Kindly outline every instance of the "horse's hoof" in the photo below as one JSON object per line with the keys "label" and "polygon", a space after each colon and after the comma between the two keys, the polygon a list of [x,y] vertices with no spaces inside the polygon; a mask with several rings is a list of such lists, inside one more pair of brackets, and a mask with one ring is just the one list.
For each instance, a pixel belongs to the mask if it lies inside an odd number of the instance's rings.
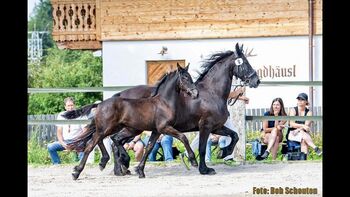
{"label": "horse's hoof", "polygon": [[73,173],[72,171],[72,176],[73,180],[77,180],[79,176],[80,173],[76,171],[74,171]]}
{"label": "horse's hoof", "polygon": [[75,171],[79,171],[78,167],[80,166],[75,166],[73,169],[73,173]]}
{"label": "horse's hoof", "polygon": [[208,168],[208,175],[215,175],[216,173],[216,171],[212,168]]}
{"label": "horse's hoof", "polygon": [[195,159],[194,161],[191,161],[191,165],[194,167],[198,167],[198,163]]}
{"label": "horse's hoof", "polygon": [[106,164],[101,164],[100,162],[99,167],[100,171],[103,171],[105,168]]}
{"label": "horse's hoof", "polygon": [[117,176],[124,176],[124,174],[122,172],[118,171],[114,171],[114,175]]}
{"label": "horse's hoof", "polygon": [[216,174],[215,170],[212,168],[208,168],[205,170],[200,170],[200,174],[205,175],[212,175]]}
{"label": "horse's hoof", "polygon": [[145,178],[145,175],[139,175],[139,178]]}
{"label": "horse's hoof", "polygon": [[122,165],[121,166],[121,170],[124,175],[126,174],[128,169],[127,168],[126,166]]}
{"label": "horse's hoof", "polygon": [[128,170],[124,173],[127,175],[131,175],[131,174],[130,170]]}
{"label": "horse's hoof", "polygon": [[135,171],[139,176],[139,178],[145,178],[145,174],[144,173],[140,168],[141,167],[135,167]]}

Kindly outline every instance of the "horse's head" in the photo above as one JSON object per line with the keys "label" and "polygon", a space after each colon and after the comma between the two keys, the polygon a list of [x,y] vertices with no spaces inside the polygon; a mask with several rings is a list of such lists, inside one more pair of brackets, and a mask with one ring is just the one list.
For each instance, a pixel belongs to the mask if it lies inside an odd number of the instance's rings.
{"label": "horse's head", "polygon": [[184,68],[182,68],[177,62],[177,69],[176,73],[179,75],[178,80],[177,87],[181,90],[185,92],[193,98],[197,98],[198,96],[198,91],[194,83],[193,82],[191,75],[188,72],[189,64]]}
{"label": "horse's head", "polygon": [[152,97],[156,95],[160,92],[170,95],[169,92],[173,92],[171,91],[178,92],[183,91],[185,92],[193,98],[197,98],[198,96],[198,91],[194,83],[193,82],[192,78],[188,72],[188,70],[189,64],[187,67],[183,68],[177,63],[177,70],[166,74],[160,79],[156,86],[151,95]]}
{"label": "horse's head", "polygon": [[249,87],[253,87],[255,88],[259,85],[260,81],[256,71],[254,70],[248,61],[245,54],[243,52],[243,44],[240,48],[238,44],[238,42],[235,47],[234,66],[234,75],[242,80],[244,83],[249,85]]}

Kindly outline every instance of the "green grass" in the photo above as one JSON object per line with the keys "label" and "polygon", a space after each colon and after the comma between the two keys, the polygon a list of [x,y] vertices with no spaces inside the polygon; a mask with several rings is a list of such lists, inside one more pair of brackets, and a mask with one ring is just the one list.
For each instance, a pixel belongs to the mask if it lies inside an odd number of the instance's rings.
{"label": "green grass", "polygon": [[[50,156],[47,149],[47,141],[40,145],[39,138],[39,132],[35,131],[34,131],[30,139],[27,144],[28,148],[27,155],[27,163],[33,165],[31,166],[42,165],[50,165],[52,164]],[[73,151],[59,151],[58,154],[60,158],[61,162],[61,164],[67,164],[78,163],[78,159],[77,154]],[[99,149],[95,149],[95,163],[99,162],[99,161],[101,157],[100,151]]]}
{"label": "green grass", "polygon": [[[28,164],[31,164],[32,166],[43,165],[51,165],[51,159],[48,152],[47,147],[47,143],[40,144],[38,138],[38,132],[34,132],[32,136],[28,142],[28,151],[27,158]],[[58,153],[61,159],[61,164],[70,164],[77,163],[76,156],[75,152],[69,151],[59,151]],[[238,163],[229,161],[225,162],[221,159],[216,159],[216,155],[218,154],[219,148],[214,149],[212,146],[212,165],[221,164],[231,165],[232,167]],[[251,163],[257,162],[252,154],[251,145],[247,143],[246,146],[246,162]],[[315,133],[310,134],[315,144],[322,149],[322,135]],[[260,139],[260,131],[252,131],[247,133],[247,142],[251,141],[257,138]],[[317,156],[313,150],[309,147],[309,152],[307,160],[315,160],[317,161],[322,160],[322,156]],[[185,148],[183,144],[178,140],[174,138],[174,146],[177,147],[180,152],[184,152]],[[94,160],[96,164],[100,162],[101,154],[99,148],[95,148],[95,156]],[[131,162],[135,162],[134,152],[130,149],[128,153],[131,159]],[[280,161],[282,160],[281,147],[280,146],[276,160]],[[188,138],[190,143],[194,138],[197,133],[189,133]],[[272,159],[270,154],[267,160],[261,162],[268,163],[273,163]],[[180,164],[181,160],[178,156],[174,161],[175,162]],[[195,154],[198,161],[198,150],[195,150]],[[111,159],[113,162],[113,155]],[[160,163],[155,165],[161,165]]]}

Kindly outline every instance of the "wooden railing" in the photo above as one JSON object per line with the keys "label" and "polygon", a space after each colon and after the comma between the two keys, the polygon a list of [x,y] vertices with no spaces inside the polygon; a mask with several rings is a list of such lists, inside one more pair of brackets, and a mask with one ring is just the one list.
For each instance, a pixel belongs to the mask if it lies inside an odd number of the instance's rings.
{"label": "wooden railing", "polygon": [[53,27],[53,31],[52,34],[53,38],[61,48],[82,49],[96,49],[101,48],[101,44],[99,41],[99,32],[98,17],[98,13],[96,5],[97,0],[52,0]]}

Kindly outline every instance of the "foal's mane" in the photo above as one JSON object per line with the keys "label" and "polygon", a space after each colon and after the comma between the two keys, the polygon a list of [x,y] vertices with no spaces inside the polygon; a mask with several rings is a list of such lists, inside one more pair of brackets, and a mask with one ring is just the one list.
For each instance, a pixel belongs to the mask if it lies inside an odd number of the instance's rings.
{"label": "foal's mane", "polygon": [[234,52],[229,50],[225,52],[219,52],[212,55],[211,56],[211,57],[207,59],[201,67],[204,70],[200,74],[195,83],[196,84],[203,79],[208,72],[216,63],[225,58],[233,54]]}
{"label": "foal's mane", "polygon": [[157,95],[160,87],[163,85],[161,84],[164,84],[167,78],[169,78],[171,74],[172,74],[177,71],[173,71],[169,73],[165,73],[155,85],[156,89],[152,92],[151,97],[153,97]]}

